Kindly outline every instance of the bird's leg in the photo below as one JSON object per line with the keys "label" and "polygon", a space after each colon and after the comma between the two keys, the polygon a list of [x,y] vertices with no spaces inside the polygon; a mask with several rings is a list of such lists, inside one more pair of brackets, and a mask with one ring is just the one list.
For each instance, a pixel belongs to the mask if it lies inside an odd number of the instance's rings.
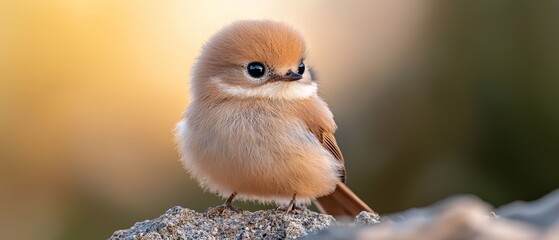
{"label": "bird's leg", "polygon": [[207,214],[212,214],[217,212],[221,213],[227,209],[230,210],[237,212],[243,211],[242,210],[231,205],[234,199],[237,194],[237,192],[233,192],[228,198],[225,203],[219,206],[212,208],[208,209]]}
{"label": "bird's leg", "polygon": [[287,213],[291,212],[296,206],[296,194],[294,194],[292,198],[292,199],[287,207],[286,212]]}
{"label": "bird's leg", "polygon": [[302,210],[302,208],[298,206],[297,207],[296,200],[296,194],[294,194],[291,201],[290,202],[287,207],[278,207],[277,210],[284,211],[287,213],[289,213],[294,210]]}

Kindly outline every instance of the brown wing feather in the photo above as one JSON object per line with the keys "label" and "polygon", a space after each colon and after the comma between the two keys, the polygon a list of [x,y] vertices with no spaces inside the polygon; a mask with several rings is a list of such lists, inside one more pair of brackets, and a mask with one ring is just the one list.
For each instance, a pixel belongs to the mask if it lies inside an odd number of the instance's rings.
{"label": "brown wing feather", "polygon": [[[345,167],[342,167],[340,174],[340,182],[338,183],[334,192],[328,195],[317,198],[314,202],[315,204],[321,212],[330,214],[336,217],[347,216],[355,217],[362,211],[374,212],[373,210],[356,195],[345,185],[346,175]],[[331,152],[333,156],[343,164],[344,164],[344,158],[337,144],[334,134],[330,131],[326,131],[321,126],[311,125],[307,127],[321,142],[324,147]]]}
{"label": "brown wing feather", "polygon": [[[336,217],[345,216],[350,216],[354,217],[362,211],[366,211],[373,212],[371,208],[366,204],[345,185],[346,174],[344,165],[344,159],[334,136],[335,126],[331,119],[326,118],[324,112],[316,111],[310,111],[307,106],[322,102],[312,98],[306,105],[302,105],[298,110],[298,115],[303,117],[308,129],[334,157],[342,163],[342,168],[340,171],[340,180],[335,189],[331,194],[317,198],[314,202],[321,212],[330,214]],[[320,109],[320,106],[315,109]]]}
{"label": "brown wing feather", "polygon": [[342,153],[338,146],[333,133],[329,131],[327,131],[322,127],[318,124],[313,122],[307,122],[307,126],[309,130],[321,143],[325,148],[331,152],[334,157],[342,163],[342,168],[340,171],[340,180],[345,183],[346,177],[346,173],[344,165],[344,159]]}
{"label": "brown wing feather", "polygon": [[[336,157],[342,164],[343,166],[344,162],[344,159],[340,149],[339,148],[336,141],[334,136],[333,133],[329,132],[322,132],[322,145],[332,153],[334,157]],[[345,183],[346,177],[346,173],[345,168],[344,166],[341,170],[340,175],[341,173],[340,180],[344,183]]]}

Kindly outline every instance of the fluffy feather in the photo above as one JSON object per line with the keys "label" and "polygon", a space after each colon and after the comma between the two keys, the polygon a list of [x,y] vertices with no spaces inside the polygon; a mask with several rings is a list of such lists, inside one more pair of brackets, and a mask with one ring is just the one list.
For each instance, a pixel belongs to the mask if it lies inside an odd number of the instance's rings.
{"label": "fluffy feather", "polygon": [[[176,137],[184,166],[203,188],[225,197],[237,191],[237,198],[282,204],[289,202],[295,193],[298,202],[307,202],[334,192],[345,179],[345,172],[342,155],[333,134],[337,128],[332,114],[324,101],[317,96],[317,83],[314,73],[310,67],[302,74],[302,78],[296,81],[268,81],[265,77],[253,78],[245,71],[249,62],[261,62],[276,76],[283,76],[296,71],[298,66],[305,58],[305,46],[302,36],[290,26],[277,22],[265,21],[240,21],[227,26],[211,38],[203,49],[193,68],[191,84],[193,99],[177,128]],[[342,196],[354,196],[349,193]]]}
{"label": "fluffy feather", "polygon": [[252,98],[256,97],[263,98],[292,100],[303,99],[316,95],[317,91],[317,87],[316,83],[307,84],[303,84],[297,81],[293,82],[277,82],[266,84],[260,87],[254,88],[249,88],[227,84],[222,80],[216,77],[211,79],[218,87],[221,92],[232,96],[244,98]]}

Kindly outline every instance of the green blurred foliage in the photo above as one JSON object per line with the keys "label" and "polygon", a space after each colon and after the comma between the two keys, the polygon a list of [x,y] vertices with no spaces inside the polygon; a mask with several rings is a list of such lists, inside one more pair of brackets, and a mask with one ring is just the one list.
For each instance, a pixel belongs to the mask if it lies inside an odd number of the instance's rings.
{"label": "green blurred foliage", "polygon": [[[395,74],[390,84],[369,103],[356,107],[358,125],[352,119],[338,116],[341,127],[339,143],[346,150],[351,185],[355,187],[375,209],[383,213],[429,204],[441,198],[455,194],[475,194],[497,206],[515,200],[533,200],[559,187],[559,93],[559,47],[559,5],[557,1],[450,1],[436,5],[425,52],[406,66],[402,66],[400,74]],[[351,163],[351,159],[366,159],[372,163],[361,162]],[[372,165],[376,167],[368,172],[362,171]],[[362,143],[352,148],[356,139]],[[367,94],[363,88],[358,94]]]}

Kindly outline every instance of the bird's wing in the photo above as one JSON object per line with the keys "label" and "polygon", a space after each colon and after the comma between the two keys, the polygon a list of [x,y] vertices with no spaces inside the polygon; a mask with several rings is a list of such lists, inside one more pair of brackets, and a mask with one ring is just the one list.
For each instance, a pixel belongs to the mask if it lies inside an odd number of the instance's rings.
{"label": "bird's wing", "polygon": [[342,168],[340,171],[340,178],[341,182],[345,182],[346,178],[346,173],[344,163],[344,159],[341,151],[338,146],[333,132],[329,131],[315,123],[307,123],[309,131],[318,139],[325,148],[331,152],[334,157],[342,163]]}
{"label": "bird's wing", "polygon": [[340,149],[339,148],[336,141],[334,134],[330,132],[323,132],[322,135],[322,141],[321,141],[324,147],[330,151],[342,164],[344,163],[344,159]]}
{"label": "bird's wing", "polygon": [[321,142],[324,147],[332,153],[332,155],[342,163],[342,168],[340,172],[340,178],[341,182],[345,183],[346,177],[346,172],[344,164],[344,159],[340,149],[339,148],[333,133],[329,132],[323,132]]}
{"label": "bird's wing", "polygon": [[[337,217],[344,216],[348,216],[355,217],[362,211],[374,212],[371,208],[349,189],[345,183],[346,177],[345,167],[342,168],[340,175],[340,181],[337,185],[335,190],[331,194],[317,198],[314,202],[320,211]],[[336,140],[332,131],[328,131],[316,124],[308,126],[309,130],[322,144],[325,148],[331,152],[333,156],[343,164],[344,164],[344,158],[337,144]]]}

